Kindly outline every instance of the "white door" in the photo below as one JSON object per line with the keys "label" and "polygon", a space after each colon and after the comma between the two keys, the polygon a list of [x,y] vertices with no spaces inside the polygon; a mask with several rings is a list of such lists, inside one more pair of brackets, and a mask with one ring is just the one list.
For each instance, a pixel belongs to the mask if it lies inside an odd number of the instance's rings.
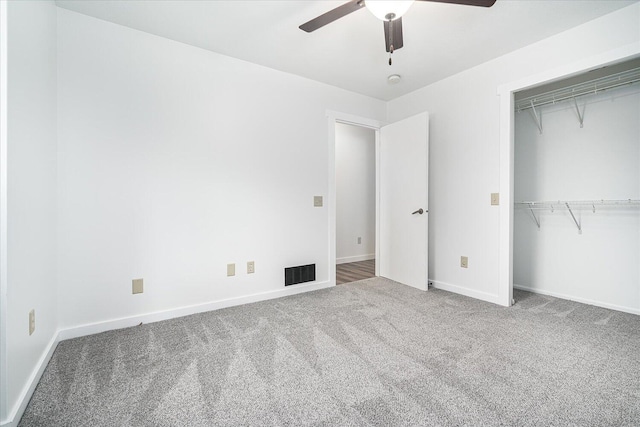
{"label": "white door", "polygon": [[380,275],[403,284],[424,290],[428,289],[428,113],[423,113],[380,128],[380,182],[379,221]]}

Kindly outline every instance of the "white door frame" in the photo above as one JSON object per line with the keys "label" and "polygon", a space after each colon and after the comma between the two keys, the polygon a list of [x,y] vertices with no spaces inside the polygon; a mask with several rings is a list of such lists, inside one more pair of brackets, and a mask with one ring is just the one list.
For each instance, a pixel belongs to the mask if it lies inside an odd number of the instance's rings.
{"label": "white door frame", "polygon": [[[379,162],[380,128],[386,123],[376,120],[339,112],[328,110],[326,114],[327,115],[328,135],[328,197],[327,204],[329,212],[329,282],[336,285],[336,218],[337,214],[336,209],[336,170],[335,147],[336,140],[335,135],[336,123],[348,124],[371,129],[375,131],[375,179],[376,183],[375,196],[375,208],[376,212],[375,231],[375,256],[377,261],[379,257]],[[375,262],[375,275],[379,277],[379,262]]]}
{"label": "white door frame", "polygon": [[8,371],[7,358],[7,341],[6,337],[7,327],[7,297],[8,293],[7,272],[7,154],[7,140],[8,136],[7,129],[7,73],[8,69],[7,46],[7,1],[1,0],[0,5],[0,424],[4,423],[8,416],[8,388],[7,375]]}
{"label": "white door frame", "polygon": [[500,130],[499,134],[500,150],[500,171],[499,186],[501,203],[499,209],[499,305],[510,306],[513,302],[513,227],[514,193],[514,93],[519,91],[573,76],[604,66],[631,59],[640,56],[640,44],[635,43],[601,54],[514,82],[503,85],[498,88],[498,94],[500,98]]}

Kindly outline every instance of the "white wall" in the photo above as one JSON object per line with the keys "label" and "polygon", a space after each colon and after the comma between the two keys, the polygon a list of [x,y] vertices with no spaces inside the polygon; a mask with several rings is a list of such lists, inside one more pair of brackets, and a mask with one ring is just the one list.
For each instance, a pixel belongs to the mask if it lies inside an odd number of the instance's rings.
{"label": "white wall", "polygon": [[[336,166],[336,260],[337,264],[375,259],[375,131],[367,128],[338,123],[336,123],[336,146],[335,150]],[[358,237],[362,239],[358,245]]]}
{"label": "white wall", "polygon": [[[542,108],[543,132],[541,136],[528,110],[515,115],[515,200],[563,200],[640,199],[640,87],[630,86],[586,98],[584,127],[580,128],[574,105],[570,102]],[[582,227],[581,235],[567,210],[537,212],[542,225],[539,230],[528,212],[520,209],[516,210],[514,221],[514,284],[523,288],[640,313],[640,208],[604,208],[590,209],[574,212]]]}
{"label": "white wall", "polygon": [[[490,301],[499,302],[499,208],[490,205],[490,193],[499,191],[499,99],[496,95],[499,86],[632,44],[640,44],[640,3],[628,7],[555,36],[503,56],[396,99],[388,103],[388,121],[392,122],[422,111],[430,111],[430,230],[429,234],[430,278],[436,286]],[[460,255],[469,256],[469,269],[460,268]]]}
{"label": "white wall", "polygon": [[[313,195],[328,195],[327,109],[383,120],[386,108],[384,102],[61,9],[59,13],[59,268],[61,329],[70,327],[282,289],[285,267],[316,262],[317,282],[330,284],[335,278],[328,277],[328,206],[313,208]],[[145,278],[145,292],[140,295],[131,295],[131,279]],[[236,277],[226,278],[226,263],[236,263]],[[246,275],[246,261],[255,261],[256,274]]]}
{"label": "white wall", "polygon": [[[31,379],[36,375],[42,358],[46,357],[57,332],[56,247],[56,66],[56,8],[53,2],[16,2],[8,2],[8,82],[7,207],[7,353],[8,377],[6,395],[7,405],[2,422],[12,419],[27,392]],[[28,312],[35,308],[36,326],[33,336],[28,333]]]}

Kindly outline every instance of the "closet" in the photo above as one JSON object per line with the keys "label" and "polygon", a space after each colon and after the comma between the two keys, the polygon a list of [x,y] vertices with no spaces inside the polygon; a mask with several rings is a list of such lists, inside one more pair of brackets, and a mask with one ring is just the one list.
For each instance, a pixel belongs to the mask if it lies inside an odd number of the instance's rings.
{"label": "closet", "polygon": [[514,221],[513,281],[516,288],[628,312],[640,314],[640,59],[596,70],[574,77],[517,93],[515,98]]}

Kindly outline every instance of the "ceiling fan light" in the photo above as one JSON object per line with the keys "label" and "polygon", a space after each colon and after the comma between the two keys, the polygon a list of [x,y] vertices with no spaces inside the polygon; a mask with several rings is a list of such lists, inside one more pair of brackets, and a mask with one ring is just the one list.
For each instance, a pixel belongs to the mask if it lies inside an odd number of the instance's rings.
{"label": "ceiling fan light", "polygon": [[365,5],[370,12],[379,19],[385,21],[397,19],[404,15],[413,3],[415,0],[365,0]]}

